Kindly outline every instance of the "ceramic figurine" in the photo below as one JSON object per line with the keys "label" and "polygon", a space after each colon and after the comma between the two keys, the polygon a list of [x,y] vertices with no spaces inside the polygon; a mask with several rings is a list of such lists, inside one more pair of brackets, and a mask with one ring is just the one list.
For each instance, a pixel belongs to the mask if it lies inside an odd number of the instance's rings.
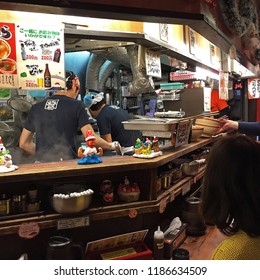
{"label": "ceramic figurine", "polygon": [[107,205],[116,203],[117,201],[116,195],[114,193],[114,189],[111,180],[105,180],[101,183],[100,188],[100,196],[101,194],[103,204]]}
{"label": "ceramic figurine", "polygon": [[159,152],[160,150],[158,140],[159,139],[155,136],[154,135],[153,142],[153,151],[155,152]]}
{"label": "ceramic figurine", "polygon": [[93,131],[89,130],[86,133],[86,139],[85,137],[86,144],[86,148],[80,147],[78,150],[78,157],[80,157],[79,161],[78,159],[78,164],[86,164],[101,163],[103,159],[99,158],[103,155],[103,150],[100,146],[97,151],[96,144],[96,139],[94,135]]}
{"label": "ceramic figurine", "polygon": [[13,165],[12,158],[13,157],[9,154],[9,150],[6,149],[2,141],[1,135],[0,137],[0,173],[13,171],[14,170],[18,168],[17,166]]}
{"label": "ceramic figurine", "polygon": [[124,182],[119,184],[117,194],[120,201],[131,202],[139,200],[140,196],[140,189],[138,184],[136,183],[131,184],[127,176],[125,176],[124,181]]}
{"label": "ceramic figurine", "polygon": [[143,148],[143,142],[139,139],[141,138],[137,138],[136,141],[134,149],[136,155],[137,154],[141,154],[141,152]]}

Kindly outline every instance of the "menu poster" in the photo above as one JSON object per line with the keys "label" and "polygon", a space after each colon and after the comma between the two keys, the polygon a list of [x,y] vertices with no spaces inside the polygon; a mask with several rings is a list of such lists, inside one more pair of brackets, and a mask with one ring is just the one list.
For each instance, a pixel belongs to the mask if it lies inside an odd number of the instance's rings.
{"label": "menu poster", "polygon": [[65,87],[64,51],[64,32],[62,26],[34,25],[29,26],[24,24],[16,24],[16,43],[18,71],[18,76],[19,86],[21,89],[32,90],[41,90],[48,89],[52,87]]}
{"label": "menu poster", "polygon": [[162,73],[161,72],[161,66],[160,53],[158,52],[152,51],[148,49],[146,49],[145,52],[146,71],[146,73],[149,77],[150,76],[161,78]]}
{"label": "menu poster", "polygon": [[15,24],[11,23],[6,23],[0,22],[0,88],[18,88],[17,72],[16,49],[16,45],[15,37],[16,39],[15,28]]}
{"label": "menu poster", "polygon": [[248,99],[251,99],[260,98],[260,79],[258,78],[251,78],[249,79],[248,80]]}

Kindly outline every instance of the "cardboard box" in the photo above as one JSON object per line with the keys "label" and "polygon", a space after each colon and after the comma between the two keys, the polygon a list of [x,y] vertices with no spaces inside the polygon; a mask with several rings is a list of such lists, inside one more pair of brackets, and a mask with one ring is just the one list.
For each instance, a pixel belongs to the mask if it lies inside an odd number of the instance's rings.
{"label": "cardboard box", "polygon": [[142,230],[144,231],[139,231],[111,237],[94,241],[87,244],[85,251],[86,259],[95,260],[131,260],[152,259],[152,252],[146,245],[143,241],[148,231],[149,230]]}
{"label": "cardboard box", "polygon": [[183,223],[181,227],[165,235],[164,240],[164,258],[167,259],[171,259],[173,250],[178,247],[183,243],[187,236],[186,237],[186,232],[187,224],[185,223]]}

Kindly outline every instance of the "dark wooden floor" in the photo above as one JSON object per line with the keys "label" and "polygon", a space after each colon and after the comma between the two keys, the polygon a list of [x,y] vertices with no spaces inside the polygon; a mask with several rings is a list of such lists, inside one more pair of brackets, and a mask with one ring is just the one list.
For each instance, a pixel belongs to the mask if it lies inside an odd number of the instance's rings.
{"label": "dark wooden floor", "polygon": [[190,260],[210,260],[213,252],[217,245],[227,237],[221,233],[215,226],[207,226],[207,229],[205,234],[201,236],[196,237],[188,236],[184,242],[180,247],[188,250],[190,254]]}

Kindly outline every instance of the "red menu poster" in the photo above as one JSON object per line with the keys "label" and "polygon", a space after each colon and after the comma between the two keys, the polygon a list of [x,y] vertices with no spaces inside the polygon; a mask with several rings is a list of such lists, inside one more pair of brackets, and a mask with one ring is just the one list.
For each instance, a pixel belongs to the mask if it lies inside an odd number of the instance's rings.
{"label": "red menu poster", "polygon": [[18,88],[17,70],[16,47],[16,43],[15,24],[11,23],[6,23],[0,22],[0,88]]}

